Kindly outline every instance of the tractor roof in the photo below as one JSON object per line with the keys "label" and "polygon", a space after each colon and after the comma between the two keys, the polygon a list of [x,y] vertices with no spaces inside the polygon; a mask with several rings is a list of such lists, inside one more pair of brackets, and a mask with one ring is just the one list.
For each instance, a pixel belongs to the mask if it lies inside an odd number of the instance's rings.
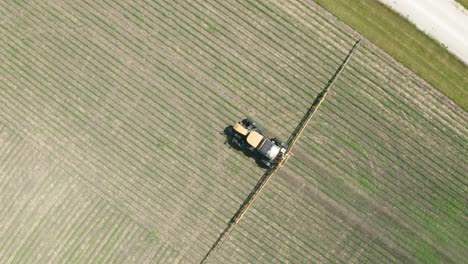
{"label": "tractor roof", "polygon": [[251,131],[249,135],[247,137],[247,143],[256,148],[261,142],[263,139],[265,137],[258,132],[256,131]]}
{"label": "tractor roof", "polygon": [[233,128],[234,128],[235,131],[244,136],[246,136],[248,134],[248,130],[241,124],[240,123],[236,123]]}

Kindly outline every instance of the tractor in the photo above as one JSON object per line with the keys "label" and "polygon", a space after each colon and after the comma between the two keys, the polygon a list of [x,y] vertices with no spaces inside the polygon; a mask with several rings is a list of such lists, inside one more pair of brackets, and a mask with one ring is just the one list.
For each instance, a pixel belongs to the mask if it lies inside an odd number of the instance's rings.
{"label": "tractor", "polygon": [[237,123],[232,127],[233,132],[232,143],[240,149],[247,150],[258,156],[261,163],[269,168],[273,168],[286,152],[286,146],[280,141],[275,138],[268,139],[263,131],[251,119],[247,118]]}

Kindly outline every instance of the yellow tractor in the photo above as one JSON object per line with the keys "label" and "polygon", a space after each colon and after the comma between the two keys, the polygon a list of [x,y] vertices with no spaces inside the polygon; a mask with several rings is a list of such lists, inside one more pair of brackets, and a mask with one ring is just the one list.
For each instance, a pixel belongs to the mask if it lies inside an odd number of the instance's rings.
{"label": "yellow tractor", "polygon": [[259,157],[259,161],[267,167],[271,168],[275,166],[277,161],[281,160],[282,156],[285,154],[287,147],[280,141],[274,138],[268,139],[263,131],[250,119],[246,118],[241,121],[236,123],[233,127],[233,132],[232,143],[239,148],[244,150],[248,150],[255,154]]}

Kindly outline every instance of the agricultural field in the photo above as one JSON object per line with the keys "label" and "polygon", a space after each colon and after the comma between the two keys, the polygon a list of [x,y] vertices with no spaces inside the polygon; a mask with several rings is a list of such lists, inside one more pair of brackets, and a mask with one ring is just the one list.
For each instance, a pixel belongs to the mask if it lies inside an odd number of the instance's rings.
{"label": "agricultural field", "polygon": [[[264,172],[252,159],[229,147],[223,132],[226,127],[247,116],[252,117],[270,134],[286,140],[318,93],[327,83],[359,35],[311,1],[85,1],[16,1],[0,2],[0,173],[0,263],[199,263]],[[320,262],[367,263],[462,263],[466,257],[466,195],[467,119],[466,112],[365,39],[299,141],[290,160],[273,179],[217,253],[210,259],[209,263],[315,263]]]}

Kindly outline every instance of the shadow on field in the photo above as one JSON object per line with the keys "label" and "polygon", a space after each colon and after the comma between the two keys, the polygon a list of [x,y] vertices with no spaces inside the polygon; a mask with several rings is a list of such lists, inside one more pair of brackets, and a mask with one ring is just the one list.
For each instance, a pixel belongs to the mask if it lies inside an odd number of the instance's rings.
{"label": "shadow on field", "polygon": [[261,160],[261,158],[259,154],[255,151],[249,151],[251,150],[241,148],[237,145],[232,142],[232,141],[234,134],[233,127],[234,126],[230,125],[223,130],[223,133],[226,137],[226,141],[223,143],[229,145],[229,147],[241,152],[246,156],[250,158],[254,159],[258,166],[265,169],[269,169],[268,168]]}

